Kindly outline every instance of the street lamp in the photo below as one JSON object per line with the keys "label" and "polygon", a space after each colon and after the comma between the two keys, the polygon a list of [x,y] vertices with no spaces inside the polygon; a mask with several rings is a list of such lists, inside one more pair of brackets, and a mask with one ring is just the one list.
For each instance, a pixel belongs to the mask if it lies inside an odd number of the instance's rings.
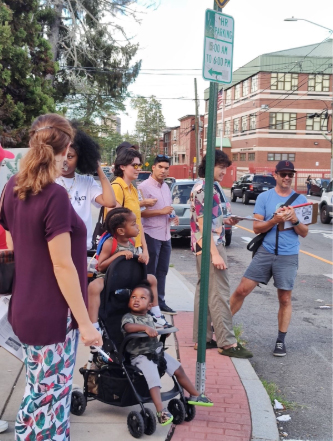
{"label": "street lamp", "polygon": [[300,18],[290,17],[292,18],[287,18],[283,20],[286,21],[305,21],[315,25],[323,28],[327,30],[331,33],[333,33],[333,30],[329,28],[323,26],[314,22],[310,21],[306,19]]}
{"label": "street lamp", "polygon": [[[333,179],[333,123],[332,119],[333,109],[333,100],[332,100],[331,104],[332,108],[331,121],[332,130],[331,128],[331,163],[330,165],[331,179]],[[331,35],[333,31],[333,30],[329,28],[323,26],[319,24],[306,19],[291,17],[292,18],[287,18],[283,20],[286,21],[305,21],[328,30]],[[310,118],[314,118],[316,114],[310,116]],[[328,111],[326,114],[328,119]],[[326,136],[325,137],[327,140]]]}

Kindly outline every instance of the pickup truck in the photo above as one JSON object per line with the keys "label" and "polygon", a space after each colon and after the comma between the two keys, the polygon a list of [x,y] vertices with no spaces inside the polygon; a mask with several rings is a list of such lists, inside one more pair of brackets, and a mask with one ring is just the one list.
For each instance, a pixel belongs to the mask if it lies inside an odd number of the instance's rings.
{"label": "pickup truck", "polygon": [[243,204],[249,204],[249,200],[256,200],[259,194],[272,188],[276,187],[276,182],[274,177],[270,175],[256,174],[246,174],[239,179],[239,181],[235,181],[231,188],[231,201],[236,202],[238,197],[242,199]]}

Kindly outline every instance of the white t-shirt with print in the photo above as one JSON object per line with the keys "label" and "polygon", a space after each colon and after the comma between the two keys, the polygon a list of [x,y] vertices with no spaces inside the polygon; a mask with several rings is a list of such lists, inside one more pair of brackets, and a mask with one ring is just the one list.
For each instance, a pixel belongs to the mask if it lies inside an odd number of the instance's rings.
{"label": "white t-shirt with print", "polygon": [[93,233],[92,222],[91,203],[98,208],[102,207],[95,200],[98,196],[102,194],[102,187],[96,182],[92,176],[82,175],[75,173],[75,183],[73,178],[69,178],[61,177],[56,179],[56,182],[60,185],[64,187],[71,197],[70,201],[77,214],[79,215],[85,224],[87,229],[87,250],[92,249],[92,237]]}

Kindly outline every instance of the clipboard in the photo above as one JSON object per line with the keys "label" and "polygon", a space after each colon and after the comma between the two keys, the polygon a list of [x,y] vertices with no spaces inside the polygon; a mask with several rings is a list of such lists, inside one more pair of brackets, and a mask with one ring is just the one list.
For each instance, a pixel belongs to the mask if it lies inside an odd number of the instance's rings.
{"label": "clipboard", "polygon": [[[318,203],[309,202],[299,205],[293,206],[296,215],[299,221],[305,225],[308,225],[317,223],[318,213]],[[287,221],[278,225],[280,231],[287,230],[293,228],[291,221]]]}

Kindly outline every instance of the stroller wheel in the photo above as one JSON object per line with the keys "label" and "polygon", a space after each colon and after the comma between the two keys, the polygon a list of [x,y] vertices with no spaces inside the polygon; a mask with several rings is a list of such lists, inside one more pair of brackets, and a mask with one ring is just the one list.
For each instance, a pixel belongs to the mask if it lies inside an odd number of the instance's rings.
{"label": "stroller wheel", "polygon": [[184,422],[186,416],[185,407],[181,400],[174,398],[176,399],[173,399],[169,402],[168,407],[169,412],[173,415],[174,418],[172,423],[177,425],[180,424]]}
{"label": "stroller wheel", "polygon": [[143,418],[141,414],[137,411],[131,411],[128,416],[127,419],[127,423],[128,429],[131,435],[136,438],[140,438],[144,433],[145,427]]}
{"label": "stroller wheel", "polygon": [[185,415],[185,421],[188,422],[192,421],[195,417],[196,413],[196,408],[194,405],[190,404],[186,401],[185,408],[186,417]]}
{"label": "stroller wheel", "polygon": [[154,412],[149,408],[145,408],[145,415],[143,415],[143,411],[140,412],[144,420],[145,425],[144,423],[145,428],[144,433],[147,435],[152,435],[156,430],[156,420]]}
{"label": "stroller wheel", "polygon": [[79,390],[74,390],[71,395],[71,405],[70,409],[71,413],[75,415],[80,416],[84,413],[87,404],[86,399],[83,393]]}

